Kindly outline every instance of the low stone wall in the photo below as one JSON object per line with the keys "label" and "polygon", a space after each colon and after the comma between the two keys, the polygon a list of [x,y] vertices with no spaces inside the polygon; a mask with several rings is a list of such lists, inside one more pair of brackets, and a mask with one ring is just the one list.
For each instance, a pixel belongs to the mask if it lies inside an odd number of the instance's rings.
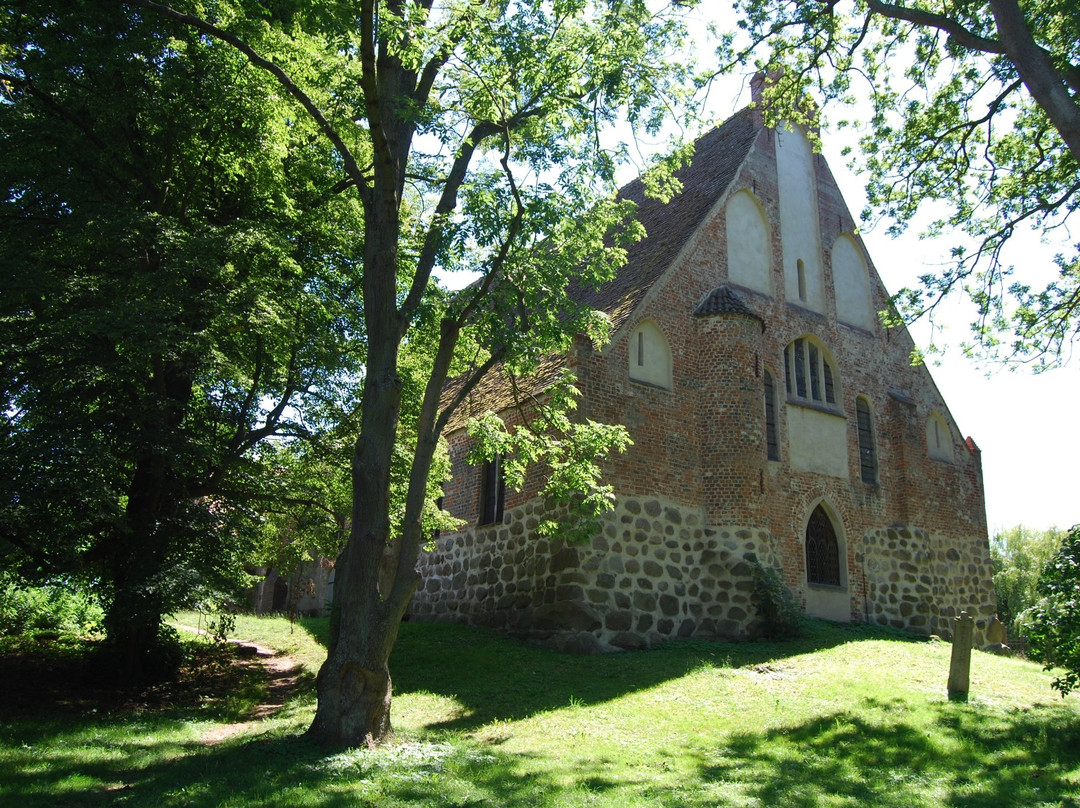
{"label": "low stone wall", "polygon": [[964,609],[975,619],[975,647],[983,646],[985,630],[996,611],[990,555],[985,540],[974,538],[959,540],[932,534],[924,530],[900,526],[871,531],[864,536],[861,566],[865,575],[867,597],[866,616],[870,622],[951,638],[954,618]]}
{"label": "low stone wall", "polygon": [[573,545],[533,535],[544,506],[538,499],[507,513],[502,524],[439,537],[435,550],[421,557],[423,581],[409,610],[414,618],[468,622],[547,642],[566,650],[585,652],[644,647],[664,640],[685,637],[722,638],[744,637],[756,631],[756,611],[751,601],[752,569],[746,558],[750,553],[765,565],[776,565],[768,531],[703,525],[702,511],[652,497],[621,499],[591,544]]}
{"label": "low stone wall", "polygon": [[[457,621],[496,629],[580,653],[644,647],[675,638],[743,638],[757,634],[759,624],[753,599],[752,558],[766,567],[782,568],[769,530],[704,524],[703,511],[654,497],[620,499],[591,543],[570,545],[534,534],[545,508],[539,499],[507,512],[502,523],[443,536],[421,558],[422,583],[409,609],[413,619]],[[976,644],[981,646],[987,624],[996,611],[989,554],[985,542],[975,538],[959,541],[903,526],[869,530],[855,547],[848,591],[866,594],[864,603],[857,597],[853,604],[868,622],[950,638],[953,618],[964,608],[976,619]],[[801,569],[801,559],[788,561]]]}

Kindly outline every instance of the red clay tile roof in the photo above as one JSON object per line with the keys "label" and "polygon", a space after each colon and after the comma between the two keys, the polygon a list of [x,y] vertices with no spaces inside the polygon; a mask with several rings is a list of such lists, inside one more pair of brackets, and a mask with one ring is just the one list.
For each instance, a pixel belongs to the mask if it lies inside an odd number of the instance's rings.
{"label": "red clay tile roof", "polygon": [[693,312],[695,316],[704,317],[725,314],[733,314],[751,317],[763,323],[762,318],[747,305],[735,290],[726,285],[721,285],[709,292],[698,304]]}
{"label": "red clay tile roof", "polygon": [[621,325],[658,278],[662,275],[703,221],[717,200],[732,182],[739,167],[748,154],[758,131],[749,108],[736,113],[721,126],[698,138],[690,165],[676,174],[682,183],[682,191],[667,203],[645,198],[641,179],[634,180],[619,191],[619,196],[638,203],[637,217],[646,230],[647,236],[629,248],[627,263],[613,280],[598,289],[578,289],[575,293],[576,298],[609,315],[615,330]]}
{"label": "red clay tile roof", "polygon": [[[648,234],[628,249],[628,261],[613,280],[597,289],[579,287],[570,291],[573,297],[609,315],[614,330],[619,328],[655,282],[659,279],[704,220],[718,199],[730,185],[759,132],[748,107],[737,113],[720,126],[697,139],[690,165],[676,173],[682,184],[682,190],[667,203],[645,197],[641,179],[634,180],[620,190],[619,197],[637,202],[637,218]],[[514,404],[514,394],[500,367],[495,368],[482,379],[448,425],[449,432],[462,427],[468,417],[489,410],[500,412]],[[568,360],[567,356],[553,356],[543,362],[537,375],[523,382],[519,395],[538,395],[559,377]],[[448,382],[443,398],[460,385],[461,379]]]}
{"label": "red clay tile roof", "polygon": [[[542,360],[535,374],[518,381],[516,390],[504,373],[504,366],[500,363],[493,367],[476,385],[449,420],[446,431],[451,432],[464,427],[469,418],[491,411],[501,413],[519,403],[526,405],[530,398],[538,397],[559,380],[568,363],[569,356],[559,353]],[[465,377],[458,377],[447,382],[442,395],[443,404],[460,389]]]}

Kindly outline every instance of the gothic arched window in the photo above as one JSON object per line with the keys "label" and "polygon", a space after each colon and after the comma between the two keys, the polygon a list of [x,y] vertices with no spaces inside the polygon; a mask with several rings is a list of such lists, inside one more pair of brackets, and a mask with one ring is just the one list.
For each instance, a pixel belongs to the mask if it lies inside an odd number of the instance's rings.
{"label": "gothic arched window", "polygon": [[841,586],[839,547],[835,529],[824,509],[820,505],[815,508],[807,524],[805,536],[807,580],[808,584]]}
{"label": "gothic arched window", "polygon": [[836,394],[836,377],[831,359],[822,345],[810,336],[803,336],[791,341],[785,350],[785,372],[786,390],[789,397],[798,400],[835,407],[837,399]]}

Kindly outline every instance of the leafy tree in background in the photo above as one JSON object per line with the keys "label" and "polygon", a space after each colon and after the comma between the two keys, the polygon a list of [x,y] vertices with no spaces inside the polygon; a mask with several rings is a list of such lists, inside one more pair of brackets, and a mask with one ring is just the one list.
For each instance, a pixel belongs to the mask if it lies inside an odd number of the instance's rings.
{"label": "leafy tree in background", "polygon": [[900,231],[930,202],[949,212],[929,227],[931,234],[965,233],[971,240],[955,245],[952,267],[922,276],[922,289],[903,291],[898,297],[902,312],[912,318],[932,310],[945,293],[961,288],[977,306],[979,315],[973,326],[975,346],[986,355],[1048,366],[1062,362],[1080,327],[1080,257],[1072,244],[1056,258],[1056,278],[1045,284],[1027,279],[1030,267],[1015,272],[1001,262],[1001,250],[1014,233],[1031,225],[1049,238],[1069,239],[1068,221],[1080,203],[1080,24],[1075,3],[1058,0],[962,2],[856,0],[848,3],[740,0],[734,4],[742,32],[727,35],[719,52],[723,70],[754,59],[772,76],[769,114],[803,122],[814,113],[798,102],[813,88],[815,98],[848,103],[865,96],[873,109],[868,131],[861,141],[870,207],[892,219],[894,231]]}
{"label": "leafy tree in background", "polygon": [[[300,10],[285,4],[260,7],[257,23],[225,5],[168,7],[148,0],[128,2],[232,45],[273,76],[334,149],[344,183],[357,190],[362,205],[365,240],[355,276],[362,290],[367,353],[357,433],[352,448],[352,505],[349,539],[337,562],[328,659],[318,675],[318,706],[310,734],[325,742],[350,745],[380,743],[390,735],[391,680],[387,662],[400,622],[418,582],[417,560],[425,541],[424,517],[441,433],[480,380],[500,371],[526,380],[551,353],[567,351],[581,332],[602,342],[605,324],[567,294],[570,281],[592,285],[608,279],[625,258],[625,244],[638,230],[610,239],[632,207],[610,199],[615,167],[626,154],[625,147],[605,148],[601,132],[620,117],[653,131],[668,116],[687,75],[673,47],[685,33],[679,15],[694,3],[655,4],[641,0],[524,0],[488,3],[466,0],[370,1]],[[611,493],[596,480],[596,460],[626,442],[625,430],[571,419],[572,397],[559,386],[531,406],[545,410],[544,428],[507,430],[497,419],[483,419],[476,431],[485,450],[510,449],[517,478],[525,462],[541,462],[552,470],[546,492],[587,524]],[[289,60],[275,59],[253,39],[265,26],[290,47],[302,48],[315,67],[298,73]],[[437,286],[434,272],[473,272],[471,285],[451,296]],[[444,398],[445,382],[454,376],[457,383]],[[405,497],[395,500],[395,480]]]}
{"label": "leafy tree in background", "polygon": [[1008,628],[1010,637],[1025,633],[1024,620],[1025,613],[1040,599],[1037,591],[1040,575],[1046,565],[1061,546],[1065,532],[1059,529],[1031,530],[1021,525],[998,533],[991,539],[990,547],[999,617]]}
{"label": "leafy tree in background", "polygon": [[1042,599],[1032,608],[1028,629],[1028,648],[1031,655],[1045,664],[1047,669],[1062,668],[1065,672],[1053,681],[1053,686],[1064,695],[1080,687],[1080,524],[1072,528],[1065,537],[1060,548],[1043,570],[1037,590]]}
{"label": "leafy tree in background", "polygon": [[363,359],[355,281],[347,273],[363,240],[356,195],[337,188],[329,153],[305,118],[290,117],[269,78],[228,47],[121,4],[19,2],[0,10],[0,269],[3,279],[0,319],[3,407],[0,441],[0,558],[26,580],[75,583],[97,592],[105,606],[105,628],[118,679],[150,680],[167,674],[171,655],[162,637],[162,617],[198,593],[235,587],[259,529],[259,509],[283,496],[257,446],[271,435],[305,437],[320,429]]}

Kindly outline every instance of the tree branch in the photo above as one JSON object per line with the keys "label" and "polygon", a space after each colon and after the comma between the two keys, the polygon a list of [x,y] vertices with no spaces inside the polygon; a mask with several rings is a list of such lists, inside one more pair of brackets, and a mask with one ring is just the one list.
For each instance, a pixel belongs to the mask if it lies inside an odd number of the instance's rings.
{"label": "tree branch", "polygon": [[[346,173],[367,198],[371,191],[367,178],[360,168],[352,152],[334,127],[311,98],[300,88],[282,68],[264,57],[238,37],[198,17],[178,11],[168,6],[148,0],[120,0],[120,2],[150,10],[174,21],[194,28],[233,47],[241,53],[255,66],[271,74],[286,91],[300,104],[339,153]],[[369,6],[371,0],[364,0]]]}
{"label": "tree branch", "polygon": [[441,243],[447,217],[457,207],[457,194],[467,175],[468,169],[476,149],[482,141],[499,131],[498,127],[488,121],[476,125],[465,139],[443,185],[443,190],[427,231],[423,247],[417,260],[416,269],[408,295],[401,305],[400,312],[403,321],[409,321],[423,298]]}
{"label": "tree branch", "polygon": [[1080,164],[1080,107],[1071,96],[1054,66],[1049,54],[1036,43],[1019,4],[1013,0],[990,0],[990,6],[1007,56],[1012,61],[1029,92],[1057,129],[1076,161]]}
{"label": "tree branch", "polygon": [[867,5],[873,12],[885,17],[911,23],[917,26],[934,28],[947,33],[954,42],[968,49],[986,53],[1005,54],[1004,46],[997,40],[984,37],[969,30],[958,22],[944,15],[917,8],[872,0],[867,0]]}

